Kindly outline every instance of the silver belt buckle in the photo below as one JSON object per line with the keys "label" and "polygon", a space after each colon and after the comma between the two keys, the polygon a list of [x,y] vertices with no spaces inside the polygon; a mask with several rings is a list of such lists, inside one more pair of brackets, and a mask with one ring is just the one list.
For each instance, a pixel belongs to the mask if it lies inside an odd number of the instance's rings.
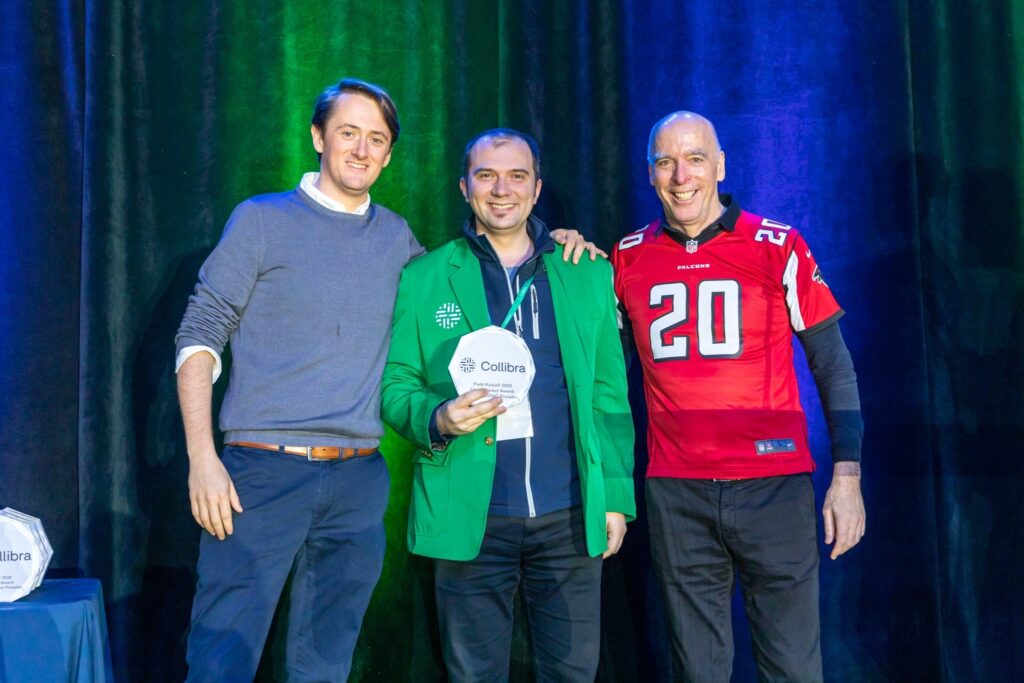
{"label": "silver belt buckle", "polygon": [[306,455],[307,461],[314,462],[320,462],[325,461],[330,459],[327,458],[321,458],[313,457],[312,453],[313,447],[305,447],[306,451]]}

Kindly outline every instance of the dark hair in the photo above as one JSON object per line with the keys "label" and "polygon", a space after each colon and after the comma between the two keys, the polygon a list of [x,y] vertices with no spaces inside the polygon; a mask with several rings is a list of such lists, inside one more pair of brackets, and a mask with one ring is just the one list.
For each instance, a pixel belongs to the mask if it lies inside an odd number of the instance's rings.
{"label": "dark hair", "polygon": [[372,99],[377,103],[391,137],[390,143],[392,147],[399,140],[400,128],[396,105],[386,90],[375,84],[352,78],[345,78],[338,83],[327,88],[318,96],[314,104],[314,109],[311,121],[322,133],[337,98],[344,93],[354,93],[364,95]]}
{"label": "dark hair", "polygon": [[539,147],[537,141],[530,136],[510,128],[495,128],[480,133],[471,139],[467,144],[464,151],[463,170],[463,178],[468,178],[470,170],[470,156],[473,146],[484,139],[491,139],[503,141],[518,139],[524,142],[530,149],[533,160],[533,168],[536,179],[540,179],[541,160]]}

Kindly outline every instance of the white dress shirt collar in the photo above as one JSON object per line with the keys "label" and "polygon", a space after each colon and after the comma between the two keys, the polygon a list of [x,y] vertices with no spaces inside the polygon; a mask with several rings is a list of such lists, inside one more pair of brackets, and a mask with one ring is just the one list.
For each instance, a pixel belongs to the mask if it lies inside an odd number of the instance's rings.
{"label": "white dress shirt collar", "polygon": [[332,211],[357,215],[365,215],[369,208],[371,203],[371,199],[369,195],[364,203],[352,210],[345,208],[341,203],[327,195],[318,188],[316,184],[320,176],[319,172],[307,172],[302,177],[300,184],[301,189],[319,204]]}

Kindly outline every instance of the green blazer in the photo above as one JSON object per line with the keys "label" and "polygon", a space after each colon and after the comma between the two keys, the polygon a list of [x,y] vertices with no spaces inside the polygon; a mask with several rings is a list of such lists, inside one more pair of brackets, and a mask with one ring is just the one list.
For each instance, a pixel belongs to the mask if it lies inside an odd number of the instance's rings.
{"label": "green blazer", "polygon": [[[496,420],[492,418],[471,434],[457,437],[443,451],[431,450],[429,431],[430,415],[439,404],[457,396],[447,368],[461,336],[490,324],[480,265],[465,239],[457,239],[408,264],[402,272],[394,314],[391,344],[382,384],[382,418],[419,449],[413,454],[413,486],[407,542],[412,553],[443,559],[471,560],[479,553],[490,503],[496,456]],[[572,415],[588,551],[593,557],[607,550],[605,512],[618,512],[635,519],[634,483],[632,479],[634,435],[628,400],[622,349],[618,334],[611,268],[608,261],[583,259],[578,265],[562,263],[560,245],[553,254],[542,254],[550,280],[558,340],[560,344]]]}

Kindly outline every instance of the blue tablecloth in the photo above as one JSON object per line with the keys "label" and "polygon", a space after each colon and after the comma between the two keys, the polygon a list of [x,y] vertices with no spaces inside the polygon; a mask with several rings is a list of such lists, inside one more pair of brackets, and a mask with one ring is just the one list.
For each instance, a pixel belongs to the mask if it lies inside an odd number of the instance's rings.
{"label": "blue tablecloth", "polygon": [[113,681],[107,630],[100,581],[93,579],[71,579],[67,580],[44,580],[40,587],[24,598],[12,603],[0,603],[0,680],[9,683],[36,683],[65,681],[100,683]]}

